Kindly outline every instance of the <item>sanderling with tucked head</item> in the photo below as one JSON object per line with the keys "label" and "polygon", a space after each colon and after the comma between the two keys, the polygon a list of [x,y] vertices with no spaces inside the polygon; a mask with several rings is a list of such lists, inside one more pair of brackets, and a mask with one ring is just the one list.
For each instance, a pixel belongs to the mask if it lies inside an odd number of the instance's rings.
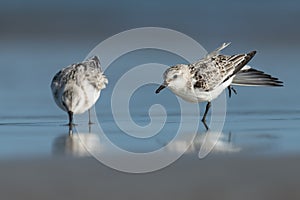
{"label": "sanderling with tucked head", "polygon": [[52,81],[51,86],[53,96],[56,103],[60,108],[68,113],[69,119],[69,129],[72,134],[73,118],[73,114],[79,114],[83,113],[91,108],[96,102],[100,95],[101,90],[105,88],[108,81],[102,71],[100,66],[100,62],[97,56],[93,57],[80,63],[73,64],[59,71],[54,77]]}
{"label": "sanderling with tucked head", "polygon": [[202,102],[208,102],[201,122],[206,122],[206,116],[211,105],[211,101],[219,96],[224,89],[228,88],[229,92],[229,98],[231,95],[231,91],[236,92],[231,85],[248,86],[283,86],[283,82],[261,71],[252,68],[248,65],[246,65],[253,57],[256,53],[256,50],[246,54],[241,54],[229,56],[220,54],[220,51],[227,47],[231,43],[224,43],[221,47],[210,53],[204,58],[193,64],[179,64],[171,67],[166,70],[163,76],[164,80],[163,84],[155,91],[158,93],[166,87],[174,93],[186,101],[195,103]]}

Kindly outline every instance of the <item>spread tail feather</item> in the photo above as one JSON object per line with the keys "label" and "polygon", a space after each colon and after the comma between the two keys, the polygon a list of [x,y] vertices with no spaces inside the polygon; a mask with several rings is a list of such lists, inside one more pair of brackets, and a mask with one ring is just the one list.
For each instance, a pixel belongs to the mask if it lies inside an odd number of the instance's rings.
{"label": "spread tail feather", "polygon": [[283,82],[272,76],[264,73],[264,72],[251,68],[246,68],[248,69],[243,69],[239,71],[233,79],[232,84],[232,85],[249,86],[283,86]]}

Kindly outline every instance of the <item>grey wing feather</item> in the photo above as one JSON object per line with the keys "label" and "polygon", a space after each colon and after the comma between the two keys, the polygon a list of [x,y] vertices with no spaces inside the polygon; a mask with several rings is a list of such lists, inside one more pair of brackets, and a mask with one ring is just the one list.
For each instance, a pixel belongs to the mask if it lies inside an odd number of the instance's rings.
{"label": "grey wing feather", "polygon": [[234,70],[234,66],[229,63],[228,60],[229,56],[220,55],[220,51],[230,45],[230,43],[223,43],[220,47],[210,53],[206,55],[206,57],[195,63],[190,65],[191,69],[191,73],[194,74],[194,88],[197,88],[201,90],[208,91],[212,90],[213,89],[223,81],[227,74],[229,74]]}
{"label": "grey wing feather", "polygon": [[227,77],[222,81],[224,82],[228,80],[230,78],[237,74],[249,61],[253,58],[256,53],[256,51],[253,51],[247,54],[243,54],[234,56],[232,56],[231,60],[234,62],[232,63],[235,67],[234,68],[234,71]]}
{"label": "grey wing feather", "polygon": [[98,57],[95,56],[81,63],[73,64],[59,71],[54,77],[52,81],[51,87],[53,91],[65,85],[70,81],[74,81],[79,86],[82,81],[86,80],[92,85],[99,90],[105,88],[105,86],[108,82],[107,78],[105,76],[102,71]]}
{"label": "grey wing feather", "polygon": [[51,88],[53,92],[58,89],[61,85],[61,79],[63,78],[61,78],[63,74],[63,70],[65,69],[63,69],[61,70],[55,74],[55,75],[52,80],[51,84]]}
{"label": "grey wing feather", "polygon": [[195,63],[190,65],[191,70],[191,74],[194,74],[193,80],[194,88],[206,91],[210,91],[214,89],[214,88],[232,78],[232,85],[255,86],[283,86],[283,82],[261,71],[256,70],[252,68],[243,69],[244,66],[253,58],[257,51],[253,51],[247,54],[242,54],[230,56],[220,55],[220,51],[227,47],[231,43],[224,43],[223,45],[207,55],[205,58]]}
{"label": "grey wing feather", "polygon": [[252,68],[248,68],[250,69],[243,69],[239,71],[233,79],[232,85],[252,86],[283,86],[283,82],[274,77],[263,72]]}
{"label": "grey wing feather", "polygon": [[194,74],[194,81],[195,79],[194,88],[195,88],[201,89],[199,90],[209,91],[215,88],[215,86],[219,85],[229,71],[234,71],[232,70],[230,65],[226,64],[222,58],[225,56],[214,56],[216,57],[202,59],[202,62],[198,62],[192,69],[193,70],[192,74]]}
{"label": "grey wing feather", "polygon": [[207,55],[205,58],[195,63],[190,65],[195,82],[194,83],[194,87],[205,91],[210,91],[219,85],[225,82],[232,77],[242,69],[252,58],[257,52],[253,51],[247,54],[242,54],[230,56],[224,55],[219,55],[220,51],[227,47],[231,43],[224,43],[223,45]]}
{"label": "grey wing feather", "polygon": [[99,90],[105,88],[108,81],[104,74],[103,73],[100,64],[100,62],[97,56],[95,56],[82,63],[77,64],[77,71],[81,71],[78,74],[79,77],[77,79],[78,81],[82,81],[85,79],[92,85]]}
{"label": "grey wing feather", "polygon": [[228,42],[230,43],[224,43],[219,47],[217,49],[206,55],[206,59],[207,58],[213,57],[219,55],[220,51],[221,51],[230,45],[232,43]]}

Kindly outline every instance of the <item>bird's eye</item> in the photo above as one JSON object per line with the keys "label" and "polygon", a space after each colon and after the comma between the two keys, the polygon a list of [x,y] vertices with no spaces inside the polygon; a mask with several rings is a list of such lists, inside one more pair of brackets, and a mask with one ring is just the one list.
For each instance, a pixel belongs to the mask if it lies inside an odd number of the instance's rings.
{"label": "bird's eye", "polygon": [[175,75],[174,74],[173,79],[176,79],[178,76],[179,75]]}

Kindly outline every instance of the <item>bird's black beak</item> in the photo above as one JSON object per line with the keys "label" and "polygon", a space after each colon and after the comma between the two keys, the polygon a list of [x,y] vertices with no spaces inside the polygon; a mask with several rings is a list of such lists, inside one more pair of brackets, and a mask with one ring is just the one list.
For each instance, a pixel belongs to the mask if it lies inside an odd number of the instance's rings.
{"label": "bird's black beak", "polygon": [[159,88],[154,92],[157,94],[162,90],[167,87],[164,85],[160,85]]}

